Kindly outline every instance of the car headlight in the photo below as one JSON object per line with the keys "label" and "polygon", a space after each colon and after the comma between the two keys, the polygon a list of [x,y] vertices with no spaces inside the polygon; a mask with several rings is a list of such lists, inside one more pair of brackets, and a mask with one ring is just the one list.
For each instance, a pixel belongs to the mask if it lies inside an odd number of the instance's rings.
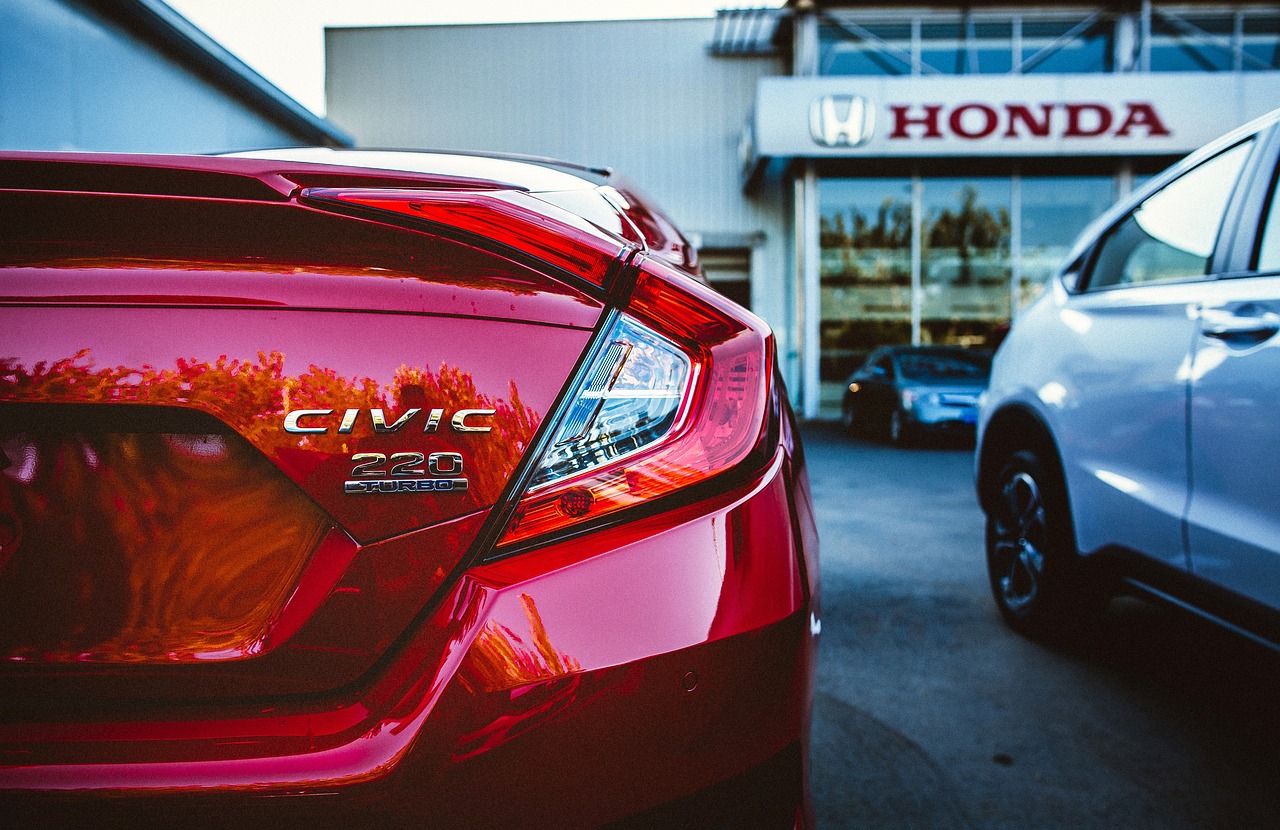
{"label": "car headlight", "polygon": [[936,392],[923,392],[919,390],[907,389],[902,391],[901,398],[902,406],[904,410],[909,410],[918,405],[935,407],[941,405],[941,395]]}

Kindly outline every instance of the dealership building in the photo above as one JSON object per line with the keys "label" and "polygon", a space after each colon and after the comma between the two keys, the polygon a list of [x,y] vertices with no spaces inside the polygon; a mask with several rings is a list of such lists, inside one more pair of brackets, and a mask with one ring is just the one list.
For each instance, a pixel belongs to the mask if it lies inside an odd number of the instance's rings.
{"label": "dealership building", "polygon": [[782,369],[804,416],[835,415],[843,380],[867,350],[884,343],[955,343],[977,347],[1036,296],[1081,229],[1112,202],[1199,145],[1280,105],[1280,6],[1201,3],[871,5],[794,0],[782,9],[722,11],[715,19],[332,29],[326,35],[328,115],[363,146],[490,150],[549,156],[615,167],[654,196],[699,245],[710,280],[767,319],[777,333]]}

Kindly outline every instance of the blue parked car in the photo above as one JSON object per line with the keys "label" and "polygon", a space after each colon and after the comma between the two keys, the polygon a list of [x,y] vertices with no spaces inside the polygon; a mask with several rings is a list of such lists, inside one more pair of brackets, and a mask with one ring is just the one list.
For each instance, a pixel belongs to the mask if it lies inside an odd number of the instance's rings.
{"label": "blue parked car", "polygon": [[973,433],[976,424],[978,398],[987,387],[992,359],[989,353],[955,346],[886,346],[874,350],[848,380],[842,403],[842,422],[848,431],[869,434],[886,439],[896,445],[905,445],[931,435],[947,432]]}

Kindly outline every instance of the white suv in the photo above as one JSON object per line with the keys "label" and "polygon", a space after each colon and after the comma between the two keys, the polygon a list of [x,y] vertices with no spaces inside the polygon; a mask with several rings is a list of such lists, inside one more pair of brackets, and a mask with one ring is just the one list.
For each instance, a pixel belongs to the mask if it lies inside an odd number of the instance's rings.
{"label": "white suv", "polygon": [[1088,228],[1043,296],[1019,317],[995,358],[989,389],[981,402],[977,451],[977,488],[987,520],[987,560],[995,601],[1008,624],[1025,633],[1047,634],[1067,630],[1121,590],[1170,601],[1274,646],[1280,642],[1280,336],[1280,199],[1277,193],[1280,115],[1280,109],[1186,158]]}

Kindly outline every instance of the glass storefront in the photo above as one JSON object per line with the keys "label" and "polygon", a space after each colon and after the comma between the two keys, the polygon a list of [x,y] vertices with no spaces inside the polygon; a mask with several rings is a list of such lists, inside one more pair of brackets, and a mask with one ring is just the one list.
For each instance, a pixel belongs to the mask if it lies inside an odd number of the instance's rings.
{"label": "glass storefront", "polygon": [[[818,74],[867,76],[1007,74],[1013,72],[1043,74],[1108,73],[1142,67],[1151,72],[1194,72],[1265,71],[1280,68],[1280,15],[1273,6],[1177,7],[1158,4],[1145,24],[1136,10],[1042,9],[1021,11],[977,10],[965,14],[942,10],[888,17],[876,12],[837,10],[825,15],[818,30],[819,52]],[[1144,28],[1147,46],[1139,50]]]}
{"label": "glass storefront", "polygon": [[[946,4],[899,8],[892,4],[788,4],[770,43],[791,41],[791,79],[760,79],[755,112],[743,134],[748,192],[757,192],[776,173],[788,188],[790,229],[784,364],[806,417],[837,417],[844,384],[870,351],[882,345],[943,344],[988,349],[1010,320],[1038,299],[1084,229],[1112,205],[1197,146],[1267,108],[1280,80],[1280,6],[1218,3],[1154,3],[1101,4]],[[1217,100],[1230,105],[1207,111],[1201,102]],[[731,54],[734,42],[727,35],[720,54]]]}
{"label": "glass storefront", "polygon": [[912,325],[912,180],[908,178],[863,178],[855,179],[825,179],[819,182],[821,318],[820,371],[823,413],[838,405],[843,381],[870,350],[881,344],[911,342]]}
{"label": "glass storefront", "polygon": [[966,177],[824,178],[818,185],[820,224],[820,355],[821,416],[836,416],[844,382],[871,349],[884,344],[942,343],[981,347],[989,342],[993,330],[1040,293],[1048,276],[1059,266],[1079,232],[1115,200],[1115,179],[1110,176],[982,176]]}

